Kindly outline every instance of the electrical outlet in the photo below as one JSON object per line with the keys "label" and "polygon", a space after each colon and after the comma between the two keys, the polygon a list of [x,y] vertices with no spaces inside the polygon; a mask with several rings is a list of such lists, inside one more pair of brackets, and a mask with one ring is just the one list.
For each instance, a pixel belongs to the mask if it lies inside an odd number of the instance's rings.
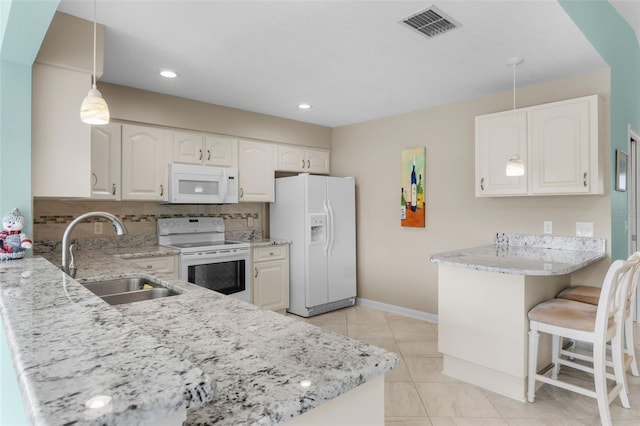
{"label": "electrical outlet", "polygon": [[591,222],[576,222],[576,236],[583,237],[593,237],[593,223]]}
{"label": "electrical outlet", "polygon": [[94,222],[93,227],[93,233],[96,234],[102,234],[103,232],[103,223],[101,222]]}
{"label": "electrical outlet", "polygon": [[254,224],[254,218],[252,216],[248,216],[250,217],[247,217],[247,226],[252,227]]}
{"label": "electrical outlet", "polygon": [[552,234],[552,221],[544,221],[543,224],[543,230],[544,234]]}

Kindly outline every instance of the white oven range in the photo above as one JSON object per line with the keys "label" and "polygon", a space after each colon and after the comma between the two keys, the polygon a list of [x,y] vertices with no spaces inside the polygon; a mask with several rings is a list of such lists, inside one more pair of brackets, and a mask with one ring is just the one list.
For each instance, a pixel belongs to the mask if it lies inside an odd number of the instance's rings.
{"label": "white oven range", "polygon": [[231,241],[225,240],[225,228],[223,219],[218,217],[179,217],[157,219],[157,226],[158,244],[180,250],[179,259],[178,278],[250,303],[252,299],[250,272],[250,243]]}

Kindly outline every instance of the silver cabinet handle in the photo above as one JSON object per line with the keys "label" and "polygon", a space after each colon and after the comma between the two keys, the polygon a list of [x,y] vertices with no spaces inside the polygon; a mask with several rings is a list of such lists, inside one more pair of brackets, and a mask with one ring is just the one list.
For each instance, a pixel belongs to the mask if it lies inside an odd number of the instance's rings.
{"label": "silver cabinet handle", "polygon": [[587,187],[587,172],[584,172],[583,175],[583,186],[586,187]]}
{"label": "silver cabinet handle", "polygon": [[96,174],[92,172],[92,176],[94,179],[94,181],[92,185],[94,188],[96,184],[97,184],[98,180],[98,178]]}
{"label": "silver cabinet handle", "polygon": [[310,166],[310,160],[307,160],[307,167],[309,170]]}
{"label": "silver cabinet handle", "polygon": [[112,195],[114,195],[115,197],[116,193],[116,185],[114,182],[112,185]]}
{"label": "silver cabinet handle", "polygon": [[244,194],[244,192],[243,188],[240,188],[240,198],[243,198]]}
{"label": "silver cabinet handle", "polygon": [[481,178],[480,185],[482,191],[484,191],[484,178]]}
{"label": "silver cabinet handle", "polygon": [[162,183],[160,186],[160,196],[163,196],[164,190]]}
{"label": "silver cabinet handle", "polygon": [[302,167],[304,170],[305,166],[305,161],[306,160],[302,159]]}
{"label": "silver cabinet handle", "polygon": [[203,156],[203,153],[201,148],[199,151],[199,160],[202,160]]}
{"label": "silver cabinet handle", "polygon": [[207,160],[208,162],[211,158],[211,151],[209,150],[207,150]]}
{"label": "silver cabinet handle", "polygon": [[254,278],[257,278],[258,276],[258,271],[257,267],[253,268],[255,269],[255,273]]}

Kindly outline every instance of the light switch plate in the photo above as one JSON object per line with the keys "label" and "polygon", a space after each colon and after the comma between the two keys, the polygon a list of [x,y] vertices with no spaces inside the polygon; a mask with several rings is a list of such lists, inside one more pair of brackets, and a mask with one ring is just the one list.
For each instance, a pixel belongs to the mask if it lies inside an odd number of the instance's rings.
{"label": "light switch plate", "polygon": [[544,220],[543,225],[544,234],[552,234],[552,221],[545,221]]}
{"label": "light switch plate", "polygon": [[254,224],[254,218],[252,216],[248,216],[250,217],[247,217],[247,226],[252,227]]}
{"label": "light switch plate", "polygon": [[593,222],[576,222],[576,236],[583,237],[593,237]]}

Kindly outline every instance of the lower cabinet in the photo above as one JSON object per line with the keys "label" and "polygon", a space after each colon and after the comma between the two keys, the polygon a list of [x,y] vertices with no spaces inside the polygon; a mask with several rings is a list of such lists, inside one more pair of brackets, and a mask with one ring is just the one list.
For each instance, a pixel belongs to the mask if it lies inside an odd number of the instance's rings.
{"label": "lower cabinet", "polygon": [[173,274],[176,279],[178,276],[178,255],[167,255],[165,256],[156,256],[142,257],[128,258],[126,259],[139,268],[149,271]]}
{"label": "lower cabinet", "polygon": [[253,270],[252,274],[253,304],[259,306],[264,309],[284,312],[289,306],[289,245],[273,245],[261,247],[254,247],[252,251]]}

